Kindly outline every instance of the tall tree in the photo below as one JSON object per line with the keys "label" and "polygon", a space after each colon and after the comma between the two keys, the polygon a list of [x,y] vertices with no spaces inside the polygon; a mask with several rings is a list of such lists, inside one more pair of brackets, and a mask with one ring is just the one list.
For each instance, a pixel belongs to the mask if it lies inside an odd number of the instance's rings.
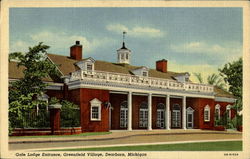
{"label": "tall tree", "polygon": [[203,79],[201,73],[194,73],[194,75],[197,79],[199,83],[203,83]]}
{"label": "tall tree", "polygon": [[235,96],[239,98],[242,98],[242,81],[243,77],[242,72],[242,58],[237,59],[239,60],[229,63],[225,64],[223,68],[221,69],[219,69],[220,74],[223,78],[226,83],[228,83],[229,87],[229,91]]}
{"label": "tall tree", "polygon": [[34,108],[39,104],[43,104],[43,102],[38,100],[37,97],[45,92],[45,88],[47,84],[43,82],[44,77],[49,79],[50,75],[58,76],[59,74],[56,68],[56,65],[47,60],[46,52],[49,47],[40,42],[39,44],[33,47],[30,47],[28,52],[24,53],[20,52],[15,52],[10,54],[9,57],[10,60],[17,60],[17,67],[24,66],[24,72],[23,70],[24,77],[17,81],[11,83],[9,93],[9,109],[10,121],[13,127],[16,123],[18,121],[20,122],[23,118],[23,114],[28,110]]}

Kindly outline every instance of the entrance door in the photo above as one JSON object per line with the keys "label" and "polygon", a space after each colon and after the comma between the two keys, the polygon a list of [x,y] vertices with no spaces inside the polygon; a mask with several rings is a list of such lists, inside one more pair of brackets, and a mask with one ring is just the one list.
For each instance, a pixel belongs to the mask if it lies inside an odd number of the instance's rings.
{"label": "entrance door", "polygon": [[180,110],[173,110],[172,115],[172,127],[175,128],[180,128],[181,126],[181,119]]}
{"label": "entrance door", "polygon": [[164,128],[165,124],[165,121],[164,123],[165,119],[165,115],[164,111],[165,113],[164,109],[158,109],[157,112],[157,127],[160,128]]}
{"label": "entrance door", "polygon": [[126,108],[121,108],[120,117],[120,127],[123,128],[127,128],[128,116],[128,109]]}
{"label": "entrance door", "polygon": [[194,110],[190,107],[188,107],[186,111],[187,111],[187,127],[188,129],[192,129],[193,127],[194,114]]}
{"label": "entrance door", "polygon": [[144,128],[148,126],[148,109],[140,109],[140,115],[139,113],[140,118],[139,123],[139,127],[143,127]]}

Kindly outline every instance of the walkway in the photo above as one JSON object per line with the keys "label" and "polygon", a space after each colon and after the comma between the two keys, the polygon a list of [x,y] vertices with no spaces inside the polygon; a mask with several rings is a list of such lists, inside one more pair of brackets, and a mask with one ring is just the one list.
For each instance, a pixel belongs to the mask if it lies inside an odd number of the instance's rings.
{"label": "walkway", "polygon": [[235,131],[218,131],[196,130],[198,129],[190,130],[184,130],[180,129],[178,130],[163,130],[143,131],[139,131],[135,130],[131,131],[114,131],[110,134],[104,135],[91,136],[77,137],[79,136],[71,137],[67,136],[63,137],[47,138],[10,138],[9,142],[9,146],[10,150],[29,149],[41,149],[69,147],[90,147],[114,145],[131,144],[135,145],[136,144],[144,144],[148,143],[150,144],[154,143],[181,142],[198,141],[227,140],[242,140],[242,133]]}

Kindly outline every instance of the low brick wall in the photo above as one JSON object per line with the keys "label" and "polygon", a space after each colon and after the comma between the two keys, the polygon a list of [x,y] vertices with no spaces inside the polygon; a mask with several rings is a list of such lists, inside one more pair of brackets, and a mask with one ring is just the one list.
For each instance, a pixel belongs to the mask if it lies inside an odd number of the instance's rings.
{"label": "low brick wall", "polygon": [[[31,136],[48,135],[52,135],[52,132],[50,128],[39,129],[33,128],[17,128],[12,132],[11,136]],[[81,132],[81,127],[75,127],[73,128],[61,128],[58,130],[54,131],[54,135],[65,135],[80,134]]]}

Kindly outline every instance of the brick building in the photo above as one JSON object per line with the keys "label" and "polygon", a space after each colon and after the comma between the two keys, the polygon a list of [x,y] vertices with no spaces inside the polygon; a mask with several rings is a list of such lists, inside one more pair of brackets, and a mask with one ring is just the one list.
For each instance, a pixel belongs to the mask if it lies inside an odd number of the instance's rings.
{"label": "brick building", "polygon": [[[80,119],[82,132],[120,130],[124,129],[126,130],[145,129],[149,130],[156,129],[213,129],[215,125],[215,118],[219,119],[227,110],[228,118],[231,119],[235,116],[235,111],[230,108],[235,102],[234,96],[222,90],[211,85],[192,83],[189,78],[190,73],[182,73],[172,72],[168,70],[168,61],[163,59],[156,62],[156,68],[152,69],[145,66],[134,66],[130,65],[131,51],[126,47],[124,41],[121,48],[117,50],[117,63],[107,62],[84,57],[82,46],[78,40],[75,45],[71,46],[70,51],[70,56],[64,56],[52,54],[47,54],[48,60],[58,65],[58,69],[61,74],[62,81],[50,78],[43,81],[49,83],[46,94],[48,97],[56,97],[60,99],[66,99],[80,106]],[[10,81],[19,79],[23,76],[22,71],[24,68],[16,66],[16,62],[9,62],[9,77]]]}

